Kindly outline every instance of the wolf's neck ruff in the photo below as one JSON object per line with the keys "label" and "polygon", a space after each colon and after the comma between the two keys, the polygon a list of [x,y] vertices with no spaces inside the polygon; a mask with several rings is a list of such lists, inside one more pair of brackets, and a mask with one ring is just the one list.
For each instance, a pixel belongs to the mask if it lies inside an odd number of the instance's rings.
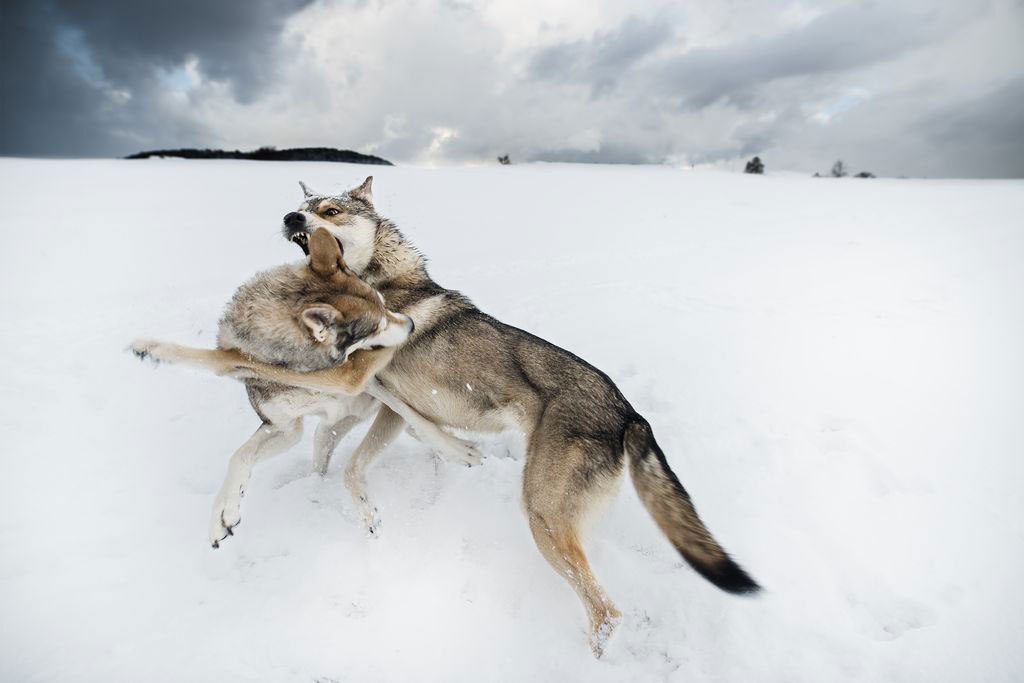
{"label": "wolf's neck ruff", "polygon": [[431,282],[426,267],[426,258],[404,236],[393,222],[384,218],[379,218],[374,238],[375,242],[374,254],[367,265],[359,275],[369,284],[377,289],[392,288],[413,288]]}

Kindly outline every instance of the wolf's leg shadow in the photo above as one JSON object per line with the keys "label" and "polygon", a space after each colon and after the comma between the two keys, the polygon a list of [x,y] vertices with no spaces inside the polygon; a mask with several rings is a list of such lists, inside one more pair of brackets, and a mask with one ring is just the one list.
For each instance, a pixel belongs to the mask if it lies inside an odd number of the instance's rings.
{"label": "wolf's leg shadow", "polygon": [[285,424],[279,425],[264,423],[256,431],[232,456],[229,462],[227,474],[219,492],[215,499],[211,515],[209,530],[209,539],[212,547],[217,548],[226,537],[233,534],[233,528],[239,524],[241,500],[255,465],[261,461],[282,453],[297,443],[302,435],[302,420],[299,418]]}

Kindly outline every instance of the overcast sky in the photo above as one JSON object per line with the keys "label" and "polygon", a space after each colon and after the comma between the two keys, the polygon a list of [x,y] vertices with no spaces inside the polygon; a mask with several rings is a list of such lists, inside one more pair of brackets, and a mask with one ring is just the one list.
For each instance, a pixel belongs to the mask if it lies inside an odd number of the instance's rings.
{"label": "overcast sky", "polygon": [[118,156],[144,149],[190,146],[230,148],[332,146],[377,154],[400,163],[490,162],[505,152],[516,161],[532,160],[736,165],[758,153],[770,170],[826,171],[834,159],[884,175],[1024,177],[1024,0],[879,0],[874,2],[739,0],[597,2],[593,0],[281,0],[1,0],[0,16],[0,156]]}

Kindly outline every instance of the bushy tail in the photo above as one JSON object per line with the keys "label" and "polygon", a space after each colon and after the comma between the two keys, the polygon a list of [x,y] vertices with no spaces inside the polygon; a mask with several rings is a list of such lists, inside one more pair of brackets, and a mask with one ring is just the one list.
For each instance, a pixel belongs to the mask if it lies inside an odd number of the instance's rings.
{"label": "bushy tail", "polygon": [[729,593],[746,594],[757,592],[761,588],[723,549],[703,524],[688,494],[668,465],[663,453],[655,441],[650,426],[640,417],[628,427],[624,439],[624,446],[629,458],[633,482],[640,499],[659,527],[690,566],[715,585]]}

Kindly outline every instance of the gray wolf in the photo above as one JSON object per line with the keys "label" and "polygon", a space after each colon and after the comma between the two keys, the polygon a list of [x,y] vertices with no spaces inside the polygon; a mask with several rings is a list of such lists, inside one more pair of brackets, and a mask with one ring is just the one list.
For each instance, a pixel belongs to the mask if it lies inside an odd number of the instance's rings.
{"label": "gray wolf", "polygon": [[[385,309],[382,297],[347,268],[338,242],[325,229],[296,239],[310,256],[307,263],[285,265],[260,273],[237,289],[219,324],[217,350],[198,349],[157,341],[140,340],[131,345],[138,356],[161,362],[197,365],[244,381],[251,405],[261,420],[260,428],[232,455],[225,480],[213,504],[209,527],[209,540],[215,549],[239,525],[241,500],[255,464],[287,450],[301,438],[303,416],[320,417],[314,440],[314,468],[326,473],[330,457],[340,439],[378,405],[372,392],[394,406],[421,436],[450,458],[473,464],[479,460],[471,446],[441,431],[373,385],[374,375],[391,360],[396,347],[406,340],[413,328],[411,317]],[[324,382],[331,388],[329,393],[282,383],[288,370],[306,371],[303,380]],[[379,525],[362,491],[352,488],[365,477],[358,469],[345,478],[357,500],[362,498],[371,534]]]}
{"label": "gray wolf", "polygon": [[[613,492],[627,467],[640,500],[673,546],[698,573],[723,590],[738,594],[758,592],[759,586],[722,548],[702,522],[687,491],[674,474],[647,421],[638,414],[607,375],[575,355],[523,330],[507,325],[479,310],[465,295],[437,284],[429,275],[424,258],[391,221],[379,215],[372,201],[372,176],[355,188],[336,196],[318,194],[303,185],[305,196],[297,210],[284,216],[283,236],[295,242],[324,228],[342,245],[351,270],[383,295],[388,308],[412,317],[415,330],[377,375],[377,381],[396,398],[437,425],[477,432],[514,430],[524,435],[527,449],[522,495],[529,526],[541,554],[578,594],[589,618],[591,647],[598,657],[621,617],[589,566],[581,541],[581,522]],[[382,411],[359,447],[366,457],[371,458],[401,429],[401,422]]]}

